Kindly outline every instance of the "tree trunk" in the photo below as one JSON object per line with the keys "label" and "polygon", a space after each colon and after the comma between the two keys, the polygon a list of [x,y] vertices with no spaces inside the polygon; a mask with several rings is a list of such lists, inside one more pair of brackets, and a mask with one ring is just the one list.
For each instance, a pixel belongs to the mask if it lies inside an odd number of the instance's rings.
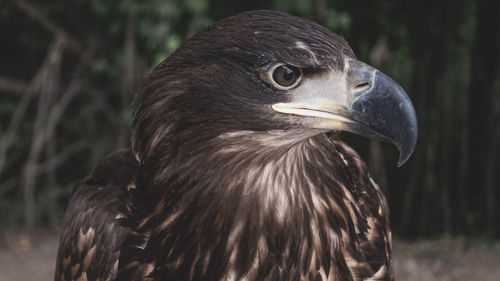
{"label": "tree trunk", "polygon": [[493,208],[487,205],[495,202],[493,188],[489,186],[488,173],[492,155],[495,136],[494,109],[495,83],[498,78],[500,53],[500,40],[498,20],[500,16],[500,2],[495,0],[479,0],[477,4],[476,17],[476,30],[474,44],[471,56],[472,60],[469,95],[469,110],[468,157],[467,161],[468,167],[468,174],[466,190],[467,198],[466,204],[467,212],[467,233],[474,235],[488,228],[488,222],[494,219],[488,210]]}

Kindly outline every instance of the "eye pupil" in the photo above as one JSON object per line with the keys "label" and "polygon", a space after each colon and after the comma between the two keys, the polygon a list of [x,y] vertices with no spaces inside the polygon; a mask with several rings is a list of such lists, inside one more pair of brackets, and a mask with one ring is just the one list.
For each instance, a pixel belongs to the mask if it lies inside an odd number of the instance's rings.
{"label": "eye pupil", "polygon": [[282,87],[287,87],[294,86],[294,85],[299,78],[300,76],[300,70],[297,68],[293,66],[287,65],[281,65],[277,67],[276,67],[273,72],[272,77],[275,83]]}

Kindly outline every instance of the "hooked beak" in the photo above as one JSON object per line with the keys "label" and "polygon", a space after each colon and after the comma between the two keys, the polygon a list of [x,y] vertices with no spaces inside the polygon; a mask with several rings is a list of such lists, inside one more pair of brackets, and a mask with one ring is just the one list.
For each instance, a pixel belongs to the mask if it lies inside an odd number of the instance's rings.
{"label": "hooked beak", "polygon": [[409,158],[414,150],[417,139],[417,123],[416,114],[410,99],[403,89],[393,80],[378,70],[362,62],[348,58],[343,71],[331,71],[309,78],[305,78],[301,85],[290,92],[290,102],[273,104],[272,108],[277,112],[298,115],[313,118],[312,122],[307,123],[309,127],[325,129],[346,131],[363,136],[383,140],[393,143],[400,151],[398,166],[402,166]]}

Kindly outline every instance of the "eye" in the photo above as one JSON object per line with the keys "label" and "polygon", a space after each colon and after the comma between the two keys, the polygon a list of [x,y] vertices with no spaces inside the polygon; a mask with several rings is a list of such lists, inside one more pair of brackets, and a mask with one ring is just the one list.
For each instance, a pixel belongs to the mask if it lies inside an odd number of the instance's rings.
{"label": "eye", "polygon": [[279,89],[283,90],[287,90],[291,89],[297,85],[300,81],[302,73],[300,69],[296,67],[289,65],[284,64],[280,64],[273,67],[270,71],[271,80],[275,86]]}

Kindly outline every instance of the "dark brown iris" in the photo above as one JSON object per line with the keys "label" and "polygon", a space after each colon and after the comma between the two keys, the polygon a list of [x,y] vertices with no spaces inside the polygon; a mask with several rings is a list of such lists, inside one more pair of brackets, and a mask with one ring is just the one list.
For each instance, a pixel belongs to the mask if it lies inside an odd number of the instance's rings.
{"label": "dark brown iris", "polygon": [[301,73],[300,70],[296,67],[289,65],[280,65],[273,70],[272,77],[273,81],[278,85],[282,87],[287,88],[294,86],[300,77]]}

